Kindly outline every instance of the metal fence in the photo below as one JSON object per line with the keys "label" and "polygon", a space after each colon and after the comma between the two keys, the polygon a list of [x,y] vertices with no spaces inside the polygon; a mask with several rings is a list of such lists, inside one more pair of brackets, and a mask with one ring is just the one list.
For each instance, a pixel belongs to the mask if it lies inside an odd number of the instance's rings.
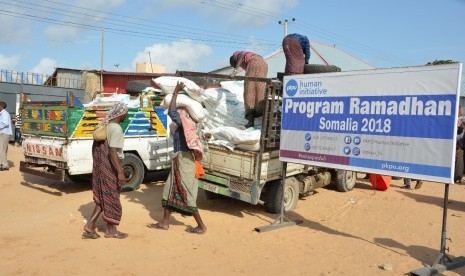
{"label": "metal fence", "polygon": [[19,72],[17,71],[0,69],[0,82],[36,85],[42,85],[60,87],[65,88],[69,88],[82,89],[83,85],[83,81],[82,77],[78,77],[70,78],[53,76],[44,74],[27,72]]}

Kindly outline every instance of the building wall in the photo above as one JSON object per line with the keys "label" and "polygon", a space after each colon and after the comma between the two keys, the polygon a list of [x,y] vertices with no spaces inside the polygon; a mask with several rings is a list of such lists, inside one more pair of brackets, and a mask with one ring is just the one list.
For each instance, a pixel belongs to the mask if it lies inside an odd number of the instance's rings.
{"label": "building wall", "polygon": [[159,64],[149,63],[137,63],[136,66],[136,73],[165,73],[166,71],[166,70],[165,66]]}
{"label": "building wall", "polygon": [[56,86],[61,87],[66,87],[74,89],[82,89],[83,87],[83,83],[82,72],[77,70],[59,69],[58,68],[55,83]]}
{"label": "building wall", "polygon": [[126,93],[126,86],[128,82],[128,81],[135,80],[151,80],[152,78],[151,76],[143,75],[140,76],[132,74],[133,75],[128,75],[108,74],[104,74],[103,79],[103,91],[106,92],[111,92]]}
{"label": "building wall", "polygon": [[84,71],[82,72],[83,84],[83,88],[85,92],[84,98],[84,102],[87,103],[93,100],[93,96],[96,92],[100,91],[100,74],[98,74],[93,71]]}
{"label": "building wall", "polygon": [[16,114],[16,95],[19,93],[24,92],[31,101],[66,101],[67,97],[67,91],[72,91],[75,97],[84,103],[84,99],[85,91],[82,89],[78,89],[62,88],[49,86],[20,84],[12,83],[4,83],[0,82],[0,101],[3,101],[7,103],[7,111],[11,114]]}

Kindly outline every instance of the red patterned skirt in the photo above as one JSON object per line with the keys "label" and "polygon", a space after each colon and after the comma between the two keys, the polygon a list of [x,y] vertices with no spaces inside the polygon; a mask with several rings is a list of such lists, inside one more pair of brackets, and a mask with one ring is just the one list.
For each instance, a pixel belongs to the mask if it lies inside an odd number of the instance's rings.
{"label": "red patterned skirt", "polygon": [[119,225],[122,215],[122,206],[120,200],[120,192],[121,188],[118,184],[118,176],[117,171],[111,162],[108,143],[105,141],[100,142],[94,141],[92,148],[93,161],[92,182],[93,198],[94,202],[102,208],[103,214],[103,219],[108,223],[116,225]]}

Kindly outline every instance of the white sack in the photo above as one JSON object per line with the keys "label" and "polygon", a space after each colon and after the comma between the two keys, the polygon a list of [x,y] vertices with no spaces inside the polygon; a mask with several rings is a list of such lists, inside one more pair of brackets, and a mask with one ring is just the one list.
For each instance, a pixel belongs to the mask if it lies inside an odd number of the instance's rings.
{"label": "white sack", "polygon": [[260,141],[258,141],[253,144],[239,144],[235,146],[239,149],[240,149],[248,151],[259,151],[260,149]]}
{"label": "white sack", "polygon": [[261,131],[257,129],[250,128],[245,130],[243,130],[233,127],[229,127],[223,126],[225,127],[219,127],[214,129],[206,130],[203,132],[213,135],[214,138],[218,140],[226,140],[236,145],[241,144],[255,144],[260,139],[260,135]]}
{"label": "white sack", "polygon": [[203,90],[197,84],[192,81],[185,78],[180,77],[168,76],[161,76],[153,79],[154,83],[162,89],[164,93],[168,94],[172,94],[178,82],[182,82],[187,86],[183,89],[189,96],[199,102],[203,102],[205,99],[202,94]]}
{"label": "white sack", "polygon": [[[176,101],[176,106],[179,107],[185,107],[191,116],[194,121],[199,122],[203,121],[205,119],[206,115],[206,111],[199,102],[192,99],[188,96],[186,95],[178,94]],[[172,98],[172,94],[167,94],[161,104],[164,108],[168,109]]]}

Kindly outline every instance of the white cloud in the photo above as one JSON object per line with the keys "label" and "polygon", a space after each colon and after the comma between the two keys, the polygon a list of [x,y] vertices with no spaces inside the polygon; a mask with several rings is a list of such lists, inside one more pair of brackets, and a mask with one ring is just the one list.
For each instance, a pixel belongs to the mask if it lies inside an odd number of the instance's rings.
{"label": "white cloud", "polygon": [[124,4],[125,0],[78,0],[71,6],[56,5],[57,8],[64,9],[69,9],[69,17],[65,17],[58,19],[64,24],[50,25],[45,29],[45,35],[52,44],[56,44],[64,42],[76,42],[80,41],[82,42],[84,35],[88,30],[83,28],[100,28],[99,23],[103,20],[106,15],[102,12],[96,12],[99,11],[108,11],[118,7]]}
{"label": "white cloud", "polygon": [[39,62],[39,64],[35,66],[35,67],[31,69],[31,72],[36,73],[38,73],[50,75],[54,72],[55,68],[59,66],[58,65],[57,61],[54,60],[49,58],[42,58]]}
{"label": "white cloud", "polygon": [[299,3],[299,0],[246,0],[234,2],[232,1],[206,1],[172,0],[162,0],[162,6],[167,9],[183,7],[195,8],[207,14],[206,16],[218,18],[222,20],[225,20],[234,26],[263,26],[269,22],[281,17],[282,11],[295,6]]}
{"label": "white cloud", "polygon": [[17,70],[19,63],[20,59],[20,55],[15,55],[8,57],[0,54],[0,67],[1,69],[12,70]]}
{"label": "white cloud", "polygon": [[30,35],[29,29],[30,25],[30,21],[16,17],[21,15],[20,14],[26,12],[20,8],[13,5],[9,5],[7,9],[0,17],[0,43],[11,43],[28,38]]}
{"label": "white cloud", "polygon": [[203,44],[196,44],[189,40],[181,40],[179,41],[175,41],[170,44],[164,43],[155,44],[144,49],[144,51],[137,53],[133,61],[134,69],[136,63],[150,62],[148,52],[150,52],[151,62],[154,64],[159,64],[165,66],[167,72],[174,72],[177,70],[196,70],[200,65],[203,59],[208,57],[212,54],[212,50],[210,46]]}

